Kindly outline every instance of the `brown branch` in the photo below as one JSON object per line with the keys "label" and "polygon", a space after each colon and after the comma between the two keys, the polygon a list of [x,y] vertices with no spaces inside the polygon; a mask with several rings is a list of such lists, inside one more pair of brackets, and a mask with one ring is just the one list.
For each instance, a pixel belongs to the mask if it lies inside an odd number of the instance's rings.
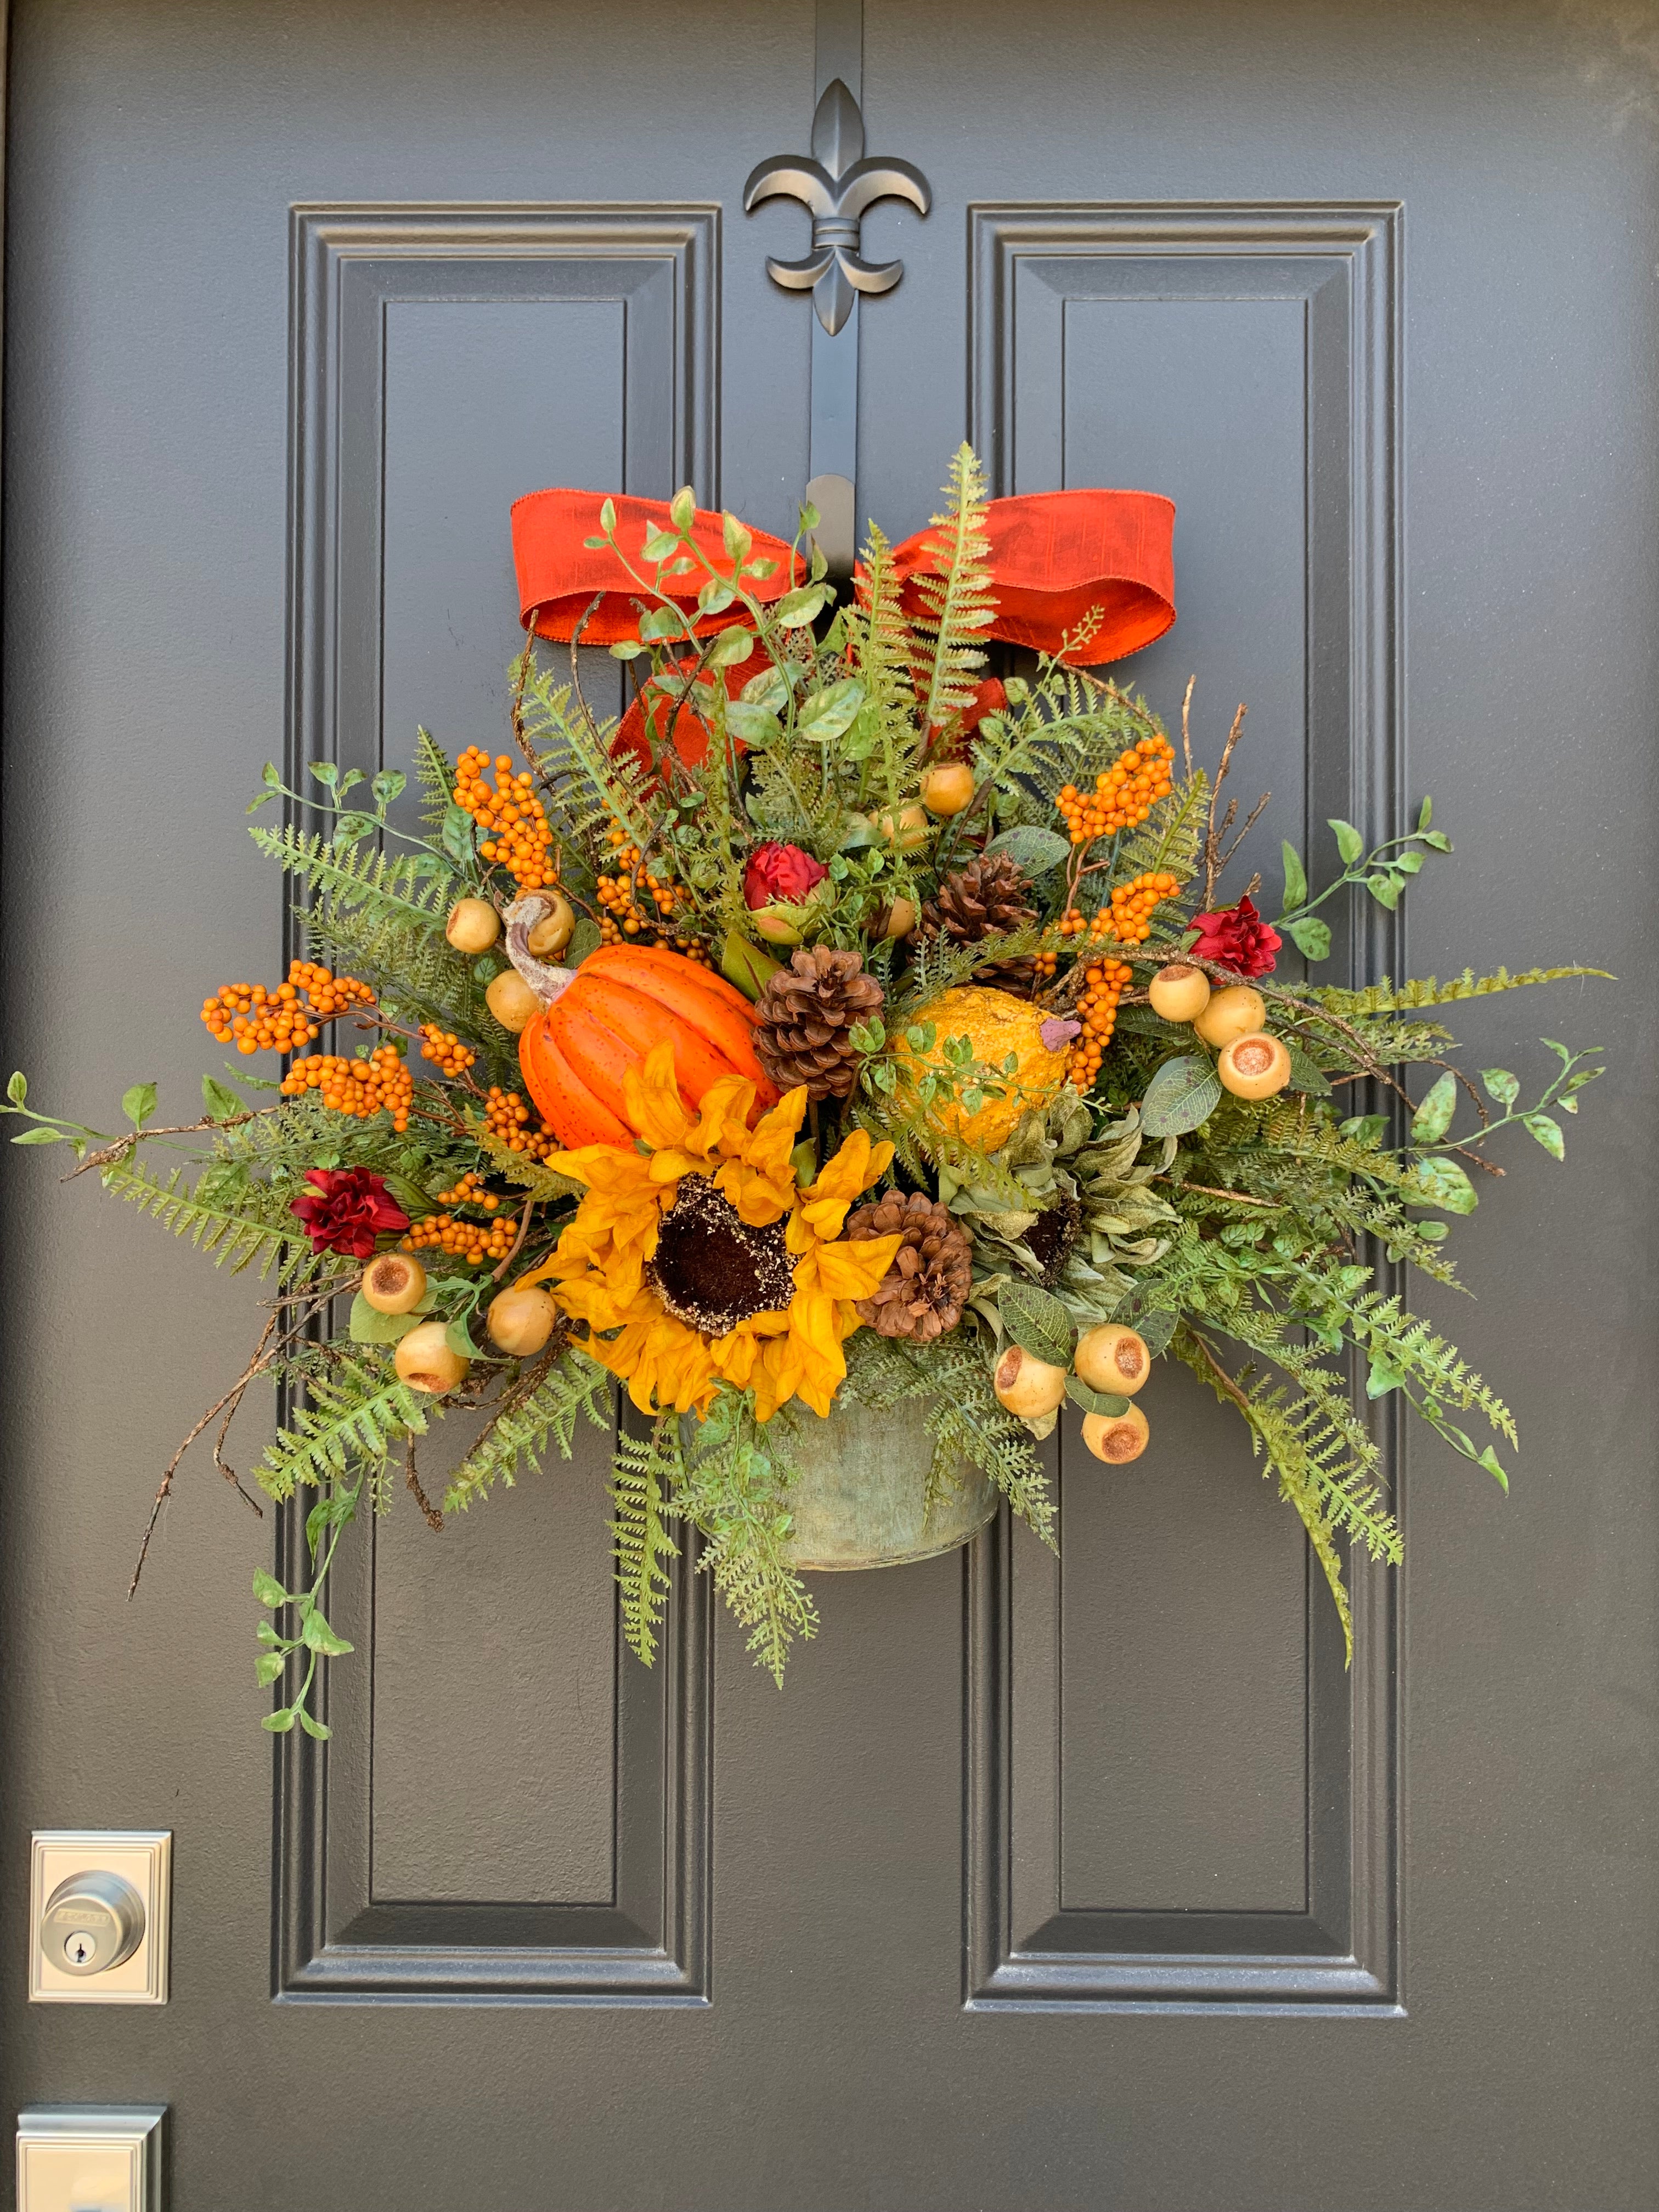
{"label": "brown branch", "polygon": [[1270,1210],[1281,1210],[1281,1202],[1265,1200],[1230,1190],[1185,1182],[1178,1182],[1170,1176],[1160,1175],[1154,1176],[1153,1181],[1170,1183],[1176,1190],[1189,1190],[1204,1194]]}
{"label": "brown branch", "polygon": [[138,1129],[119,1137],[87,1157],[73,1170],[59,1180],[64,1182],[90,1170],[113,1164],[143,1141],[155,1138],[231,1128],[281,1109],[275,1104],[267,1108],[252,1109],[221,1120],[209,1115],[193,1124]]}
{"label": "brown branch", "polygon": [[511,1249],[494,1272],[490,1280],[499,1282],[514,1262],[524,1243],[535,1202],[533,1196],[526,1199],[520,1220],[518,1230]]}
{"label": "brown branch", "polygon": [[1195,684],[1195,673],[1189,676],[1182,706],[1182,739],[1187,775],[1189,781],[1194,772],[1190,737],[1190,704]]}
{"label": "brown branch", "polygon": [[1206,874],[1204,908],[1209,909],[1222,864],[1219,856],[1219,841],[1231,825],[1237,805],[1231,801],[1218,834],[1216,821],[1217,802],[1230,769],[1231,759],[1248,708],[1242,702],[1237,711],[1225,741],[1210,794],[1204,850]]}
{"label": "brown branch", "polygon": [[441,1511],[432,1505],[420,1481],[416,1468],[414,1437],[412,1434],[407,1438],[405,1485],[414,1498],[428,1527],[435,1533],[442,1533],[444,1523]]}
{"label": "brown branch", "polygon": [[[267,1349],[277,1320],[273,1314],[265,1322],[253,1358],[233,1387],[202,1415],[185,1437],[167,1465],[155,1498],[130,1583],[128,1600],[135,1595],[162,1508],[170,1495],[173,1478],[185,1454],[196,1440],[228,1406],[233,1413],[245,1391],[280,1347]],[[263,1517],[262,1508],[235,1484],[258,1516]]]}

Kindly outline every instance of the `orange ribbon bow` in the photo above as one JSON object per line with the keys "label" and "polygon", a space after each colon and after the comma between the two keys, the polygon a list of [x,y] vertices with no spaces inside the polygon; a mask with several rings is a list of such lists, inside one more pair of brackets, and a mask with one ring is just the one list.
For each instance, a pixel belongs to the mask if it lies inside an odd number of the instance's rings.
{"label": "orange ribbon bow", "polygon": [[[997,611],[986,635],[1091,666],[1116,660],[1157,640],[1175,621],[1172,546],[1175,505],[1164,495],[1138,491],[1082,489],[1018,495],[990,501],[985,520]],[[523,625],[551,640],[605,645],[635,637],[644,592],[609,545],[589,546],[604,495],[560,488],[520,497],[510,514]],[[747,580],[755,599],[769,605],[805,579],[805,566],[781,539],[755,530],[750,556],[775,562],[770,576]],[[915,578],[942,569],[932,526],[897,544],[892,556],[910,609],[916,607]],[[615,495],[617,541],[627,549],[669,521],[667,502]],[[684,609],[696,635],[706,635],[731,623],[733,614],[697,615],[696,595],[707,572],[696,570],[654,586]],[[692,527],[693,543],[714,562],[726,566],[721,514],[698,509]],[[705,741],[695,716],[682,711],[674,732],[676,748],[690,766],[701,760]],[[617,740],[649,762],[643,709],[636,700],[618,732]],[[755,660],[726,672],[727,688],[735,693],[762,664]],[[1085,637],[1073,636],[1096,608],[1102,618]]]}

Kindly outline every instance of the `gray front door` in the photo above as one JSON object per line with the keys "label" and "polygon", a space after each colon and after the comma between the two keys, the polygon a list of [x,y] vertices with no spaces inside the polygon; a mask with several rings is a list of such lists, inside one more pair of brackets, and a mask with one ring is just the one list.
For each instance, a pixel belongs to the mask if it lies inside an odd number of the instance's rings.
{"label": "gray front door", "polygon": [[[1408,902],[1412,972],[1595,959],[1622,979],[1572,1003],[1482,1005],[1462,1025],[1472,1067],[1550,1028],[1611,1048],[1565,1172],[1522,1157],[1462,1240],[1473,1301],[1442,1317],[1522,1419],[1512,1497],[1419,1439],[1395,1470],[1409,1563],[1397,1579],[1355,1565],[1358,1648],[1350,1674],[1302,1540],[1231,1425],[1178,1375],[1154,1383],[1158,1449],[1126,1471],[1060,1452],[1063,1565],[1003,1528],[963,1555],[822,1587],[823,1629],[777,1693],[688,1574],[653,1675],[619,1651],[599,1442],[433,1537],[410,1501],[353,1541],[335,1616],[359,1653],[337,1675],[328,1748],[261,1735],[248,1583],[294,1535],[252,1520],[203,1455],[187,1463],[135,1603],[122,1602],[138,1532],[172,1444],[241,1363],[258,1292],[23,1152],[5,1175],[3,2000],[8,2104],[166,2101],[179,2212],[542,2212],[542,2208],[1389,2208],[1640,2207],[1656,2189],[1651,866],[1655,821],[1659,12],[1644,0],[868,1],[862,82],[871,149],[922,169],[933,210],[877,208],[864,250],[907,264],[900,289],[862,307],[861,501],[896,537],[926,521],[951,447],[970,435],[1001,492],[1106,483],[1176,498],[1178,626],[1126,672],[1167,717],[1195,671],[1195,732],[1212,749],[1241,698],[1268,849],[1342,814],[1382,833],[1427,790],[1459,849]],[[282,896],[240,830],[263,761],[329,751],[402,763],[416,725],[495,749],[514,629],[507,505],[551,483],[699,496],[786,531],[807,473],[811,309],[763,267],[806,248],[798,206],[739,207],[754,164],[807,146],[815,76],[808,0],[580,8],[559,0],[13,0],[5,313],[5,1059],[54,1105],[106,1120],[125,1081],[155,1077],[167,1121],[194,1115],[203,994],[273,963]],[[155,2011],[25,2004],[29,1831],[160,1826],[176,1838],[172,2002]]]}

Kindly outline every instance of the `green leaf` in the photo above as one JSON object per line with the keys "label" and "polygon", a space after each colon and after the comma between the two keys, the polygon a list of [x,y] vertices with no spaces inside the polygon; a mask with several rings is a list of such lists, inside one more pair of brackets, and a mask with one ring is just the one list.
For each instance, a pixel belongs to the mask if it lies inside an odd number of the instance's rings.
{"label": "green leaf", "polygon": [[331,793],[338,783],[339,770],[337,765],[328,761],[319,761],[309,763],[309,774]]}
{"label": "green leaf", "polygon": [[1492,1474],[1507,1496],[1509,1487],[1508,1476],[1498,1459],[1493,1447],[1488,1445],[1480,1453],[1477,1462],[1484,1470]]}
{"label": "green leaf", "polygon": [[1295,848],[1286,840],[1282,844],[1284,878],[1283,913],[1289,913],[1305,903],[1308,895],[1308,883],[1302,860]]}
{"label": "green leaf", "polygon": [[1289,1089],[1307,1095],[1325,1096],[1332,1093],[1332,1085],[1328,1077],[1300,1045],[1291,1039],[1285,1041],[1291,1064]]}
{"label": "green leaf", "polygon": [[422,1316],[413,1312],[401,1315],[384,1314],[373,1308],[360,1291],[354,1297],[349,1318],[348,1336],[352,1342],[382,1346],[396,1344],[418,1323]]}
{"label": "green leaf", "polygon": [[123,1112],[137,1129],[141,1129],[155,1113],[156,1103],[156,1085],[152,1081],[132,1085],[124,1093],[121,1103]]}
{"label": "green leaf", "polygon": [[726,727],[732,735],[752,749],[764,750],[781,742],[782,730],[775,712],[762,704],[741,699],[729,702],[726,709]]}
{"label": "green leaf", "polygon": [[842,735],[854,720],[865,698],[865,685],[858,678],[847,678],[809,695],[801,705],[797,723],[797,734],[814,743],[828,743]]}
{"label": "green leaf", "polygon": [[1111,1418],[1120,1417],[1128,1410],[1129,1400],[1120,1395],[1099,1392],[1085,1383],[1076,1374],[1067,1376],[1066,1387],[1067,1397],[1085,1411]]}
{"label": "green leaf", "polygon": [[1455,849],[1450,840],[1440,831],[1419,832],[1422,842],[1435,850],[1444,853],[1450,853]]}
{"label": "green leaf", "polygon": [[382,769],[375,775],[371,784],[371,791],[378,806],[384,810],[397,801],[403,794],[407,787],[407,777],[402,771]]}
{"label": "green leaf", "polygon": [[1068,1312],[1061,1302],[1034,1284],[1012,1281],[1002,1288],[998,1302],[1003,1328],[1014,1343],[1044,1364],[1061,1369],[1070,1366],[1075,1331]]}
{"label": "green leaf", "polygon": [[294,1708],[283,1708],[264,1717],[261,1725],[269,1732],[285,1733],[292,1730],[295,1723],[296,1714]]}
{"label": "green leaf", "polygon": [[256,1659],[256,1679],[259,1687],[270,1686],[282,1676],[286,1662],[286,1654],[282,1651],[265,1650],[259,1653]]}
{"label": "green leaf", "polygon": [[12,1138],[10,1141],[15,1145],[22,1146],[41,1145],[70,1140],[68,1132],[48,1127],[38,1127],[25,1131]]}
{"label": "green leaf", "polygon": [[1365,1389],[1368,1399],[1374,1401],[1402,1386],[1403,1377],[1373,1355],[1370,1361]]}
{"label": "green leaf", "polygon": [[[642,558],[648,562],[659,563],[668,559],[678,551],[679,544],[678,534],[672,529],[653,527],[647,529],[642,543]],[[645,630],[641,623],[641,635]]]}
{"label": "green leaf", "polygon": [[720,669],[738,665],[750,657],[755,645],[754,633],[742,625],[732,625],[720,632],[707,650],[706,661],[708,667]]}
{"label": "green leaf", "polygon": [[1431,797],[1425,794],[1420,808],[1417,828],[1419,835],[1429,831],[1432,817],[1432,801]]}
{"label": "green leaf", "polygon": [[471,861],[476,851],[476,827],[472,816],[459,805],[453,803],[446,807],[441,828],[441,842],[446,854],[463,866]]}
{"label": "green leaf", "polygon": [[786,594],[777,604],[774,617],[779,626],[786,629],[808,626],[821,611],[829,595],[822,585],[808,585],[797,587]]}
{"label": "green leaf", "polygon": [[1352,866],[1361,856],[1364,849],[1364,840],[1359,831],[1352,823],[1336,817],[1328,817],[1328,825],[1334,833],[1340,854],[1346,866]]}
{"label": "green leaf", "polygon": [[739,696],[744,702],[766,708],[775,714],[781,712],[788,701],[792,688],[788,673],[775,663],[744,683]]}
{"label": "green leaf", "polygon": [[307,1735],[319,1740],[328,1740],[332,1733],[328,1726],[318,1721],[305,1708],[298,1708],[298,1717],[300,1724]]}
{"label": "green leaf", "polygon": [[592,917],[585,915],[578,919],[565,955],[565,964],[573,969],[577,967],[592,952],[598,949],[602,939],[599,925]]}
{"label": "green leaf", "polygon": [[678,489],[669,502],[670,517],[678,532],[685,533],[690,530],[695,520],[696,510],[695,495],[691,487],[686,485]]}
{"label": "green leaf", "polygon": [[1449,1070],[1439,1077],[1413,1114],[1411,1130],[1413,1144],[1422,1146],[1435,1145],[1445,1137],[1454,1117],[1457,1097],[1456,1077]]}
{"label": "green leaf", "polygon": [[1408,1203],[1433,1206],[1443,1211],[1463,1216],[1473,1212],[1478,1201],[1477,1194],[1465,1171],[1455,1163],[1443,1158],[1429,1158],[1417,1161],[1407,1181],[1401,1187],[1401,1194]]}
{"label": "green leaf", "polygon": [[1516,1075],[1507,1070],[1494,1068],[1481,1071],[1481,1080],[1491,1096],[1507,1110],[1512,1108],[1519,1092],[1519,1081]]}
{"label": "green leaf", "polygon": [[252,1580],[253,1595],[261,1605],[275,1607],[289,1602],[289,1594],[281,1583],[264,1570],[255,1570]]}
{"label": "green leaf", "polygon": [[1285,927],[1292,941],[1307,959],[1316,962],[1328,957],[1332,942],[1330,928],[1319,916],[1309,915],[1289,922]]}
{"label": "green leaf", "polygon": [[721,975],[751,1001],[757,1000],[771,975],[775,973],[781,963],[761,951],[737,930],[729,932],[723,944],[721,956]]}
{"label": "green leaf", "polygon": [[204,1109],[209,1116],[217,1121],[229,1119],[247,1110],[243,1102],[234,1091],[208,1073],[202,1077],[202,1094]]}
{"label": "green leaf", "polygon": [[26,1101],[27,1086],[25,1073],[20,1070],[14,1073],[9,1079],[7,1088],[7,1096],[11,1103],[21,1107]]}
{"label": "green leaf", "polygon": [[636,640],[623,639],[613,642],[608,648],[611,656],[621,662],[627,662],[639,658],[647,651],[647,647]]}
{"label": "green leaf", "polygon": [[1067,860],[1072,849],[1070,841],[1060,833],[1034,825],[1021,825],[1000,833],[985,847],[986,854],[1004,856],[1034,879]]}
{"label": "green leaf", "polygon": [[1389,865],[1392,869],[1407,877],[1414,877],[1422,868],[1424,855],[1413,849],[1409,848],[1396,854]]}
{"label": "green leaf", "polygon": [[1146,1344],[1150,1356],[1157,1358],[1166,1350],[1178,1325],[1179,1317],[1174,1311],[1154,1310],[1144,1315],[1133,1324]]}
{"label": "green leaf", "polygon": [[[638,629],[640,638],[647,642],[680,638],[685,635],[686,623],[684,615],[674,606],[660,606],[649,610],[640,620]],[[671,547],[674,542],[671,537],[668,541]]]}
{"label": "green leaf", "polygon": [[1339,1133],[1353,1140],[1369,1146],[1381,1140],[1388,1127],[1388,1117],[1381,1113],[1350,1117],[1340,1124]]}
{"label": "green leaf", "polygon": [[302,1632],[302,1641],[307,1648],[329,1657],[347,1655],[355,1649],[353,1644],[333,1632],[319,1609],[314,1605],[306,1617]]}
{"label": "green leaf", "polygon": [[697,600],[699,611],[703,614],[717,614],[724,611],[733,604],[736,595],[732,583],[720,578],[708,578],[699,588]]}
{"label": "green leaf", "polygon": [[275,763],[268,761],[261,769],[261,782],[269,792],[276,792],[282,788],[282,781],[280,774]]}
{"label": "green leaf", "polygon": [[725,551],[731,560],[740,562],[745,559],[752,546],[752,533],[737,516],[728,511],[722,514],[722,535]]}
{"label": "green leaf", "polygon": [[451,1322],[446,1329],[446,1341],[449,1349],[458,1356],[469,1360],[483,1356],[471,1335],[467,1317],[463,1316]]}
{"label": "green leaf", "polygon": [[1559,1124],[1549,1115],[1540,1112],[1533,1112],[1522,1116],[1522,1124],[1550,1155],[1559,1161],[1565,1158],[1565,1146],[1563,1133]]}
{"label": "green leaf", "polygon": [[1378,871],[1362,878],[1365,887],[1380,905],[1391,911],[1396,909],[1404,885],[1400,878],[1385,871]]}
{"label": "green leaf", "polygon": [[1146,1090],[1140,1124],[1145,1136],[1158,1138],[1189,1133],[1206,1121],[1220,1102],[1223,1086],[1208,1059],[1200,1055],[1184,1055],[1164,1062],[1153,1075]]}
{"label": "green leaf", "polygon": [[615,533],[617,518],[614,501],[608,496],[604,500],[599,511],[599,521],[601,531],[608,535]]}

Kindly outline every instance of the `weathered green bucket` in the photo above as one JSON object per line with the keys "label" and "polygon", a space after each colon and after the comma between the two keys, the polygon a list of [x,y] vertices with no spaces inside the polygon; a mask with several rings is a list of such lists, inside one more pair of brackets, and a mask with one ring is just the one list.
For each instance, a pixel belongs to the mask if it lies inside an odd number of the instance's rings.
{"label": "weathered green bucket", "polygon": [[933,1459],[933,1440],[926,1425],[926,1403],[912,1401],[882,1413],[840,1397],[823,1419],[796,1405],[792,1430],[779,1439],[793,1472],[789,1501],[794,1528],[787,1553],[793,1565],[805,1571],[850,1571],[900,1565],[926,1559],[967,1543],[986,1525],[996,1510],[996,1488],[979,1469],[964,1462],[958,1485],[924,1515],[926,1478]]}

